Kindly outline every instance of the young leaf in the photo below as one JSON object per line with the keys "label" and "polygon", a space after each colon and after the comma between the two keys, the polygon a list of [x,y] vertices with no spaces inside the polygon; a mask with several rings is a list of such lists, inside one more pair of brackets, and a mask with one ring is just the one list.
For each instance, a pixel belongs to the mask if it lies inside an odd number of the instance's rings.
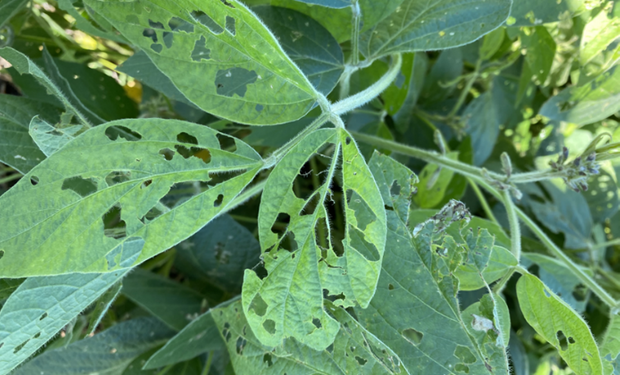
{"label": "young leaf", "polygon": [[[206,127],[174,120],[140,119],[118,121],[92,128],[70,142],[35,168],[10,190],[0,197],[0,226],[4,229],[0,234],[0,276],[17,277],[77,272],[105,272],[139,263],[165,250],[191,235],[228,207],[235,196],[251,181],[263,164],[259,154],[239,140],[234,140],[236,151],[223,150],[219,141],[228,137]],[[166,198],[174,184],[190,181],[212,182],[207,190],[174,205]],[[215,174],[232,172],[238,175],[219,176]]]}
{"label": "young leaf", "polygon": [[136,270],[127,276],[123,283],[122,294],[127,297],[159,319],[173,329],[178,331],[181,330],[200,313],[202,303],[204,298],[201,294],[194,290],[166,278],[140,268],[136,268]]}
{"label": "young leaf", "polygon": [[340,46],[330,33],[326,30],[315,20],[299,12],[284,8],[264,6],[252,8],[256,14],[274,34],[278,36],[278,41],[291,59],[301,70],[316,89],[324,95],[328,95],[337,84],[344,69],[344,57]]}
{"label": "young leaf", "polygon": [[577,375],[586,374],[602,374],[603,369],[598,347],[585,321],[572,309],[533,275],[523,274],[517,283],[517,294],[520,308],[527,322],[546,340],[558,350],[560,355]]}
{"label": "young leaf", "polygon": [[[510,317],[508,307],[502,297],[494,293],[492,294],[485,294],[480,301],[469,306],[462,314],[463,320],[470,323],[466,325],[470,334],[477,342],[481,346],[494,346],[507,348],[510,336]],[[508,364],[506,363],[507,357],[504,355],[493,358],[489,358],[491,362],[496,361],[502,368],[507,368]]]}
{"label": "young leaf", "polygon": [[42,119],[52,122],[56,122],[60,118],[61,110],[54,106],[22,97],[10,95],[0,95],[0,161],[14,168],[24,174],[27,173],[38,164],[47,157],[39,149],[28,133],[29,125],[32,118],[38,115]]}
{"label": "young leaf", "polygon": [[17,288],[5,303],[0,312],[0,373],[6,374],[29,357],[45,344],[82,311],[103,294],[106,290],[125,276],[128,270],[120,270],[114,272],[102,274],[71,274],[67,275],[29,278]]}
{"label": "young leaf", "polygon": [[449,0],[437,0],[430,2],[415,0],[405,0],[395,11],[361,36],[361,49],[365,56],[372,59],[394,53],[446,49],[469,43],[500,26],[509,16],[511,5],[511,0],[467,0],[457,4]]}
{"label": "young leaf", "polygon": [[160,349],[156,353],[152,355],[144,366],[145,369],[151,369],[161,367],[191,359],[203,353],[216,350],[225,349],[225,344],[220,336],[218,328],[213,318],[212,311],[210,310],[191,322],[177,334],[173,337]]}
{"label": "young leaf", "polygon": [[478,271],[470,264],[464,264],[457,269],[455,274],[459,280],[459,290],[466,291],[479,289],[484,287],[485,283],[490,284],[500,279],[510,269],[518,265],[518,261],[508,249],[500,246],[493,246],[487,266],[482,272],[484,282],[480,277]]}
{"label": "young leaf", "polygon": [[138,318],[116,324],[111,328],[94,336],[73,343],[66,347],[47,351],[16,370],[14,375],[26,375],[43,373],[47,375],[74,375],[100,373],[107,373],[116,374],[121,373],[133,360],[141,354],[164,343],[174,332],[154,318]]}
{"label": "young leaf", "polygon": [[240,303],[236,302],[228,306],[215,309],[213,315],[230,354],[235,372],[241,374],[253,373],[258,375],[279,374],[313,375],[317,373],[326,374],[389,374],[404,373],[400,360],[391,349],[367,331],[345,311],[328,303],[327,307],[332,315],[341,323],[334,342],[327,349],[318,351],[302,344],[294,339],[287,339],[281,347],[274,349],[262,345],[249,328]]}
{"label": "young leaf", "polygon": [[[372,176],[352,137],[344,130],[326,129],[316,131],[305,138],[280,161],[269,178],[262,197],[259,218],[259,233],[267,275],[261,279],[254,271],[246,270],[242,295],[243,307],[250,326],[257,337],[265,346],[278,346],[285,337],[294,337],[302,343],[317,350],[324,350],[333,340],[338,330],[338,324],[323,309],[324,289],[330,295],[339,296],[336,303],[347,306],[366,306],[374,293],[385,243],[385,217],[382,199]],[[345,237],[341,244],[332,240],[326,203],[333,193],[331,186],[338,163],[342,163],[342,204],[346,218]],[[328,158],[328,170],[320,186],[308,197],[300,198],[292,186],[299,174],[303,178],[302,168],[313,156],[331,152]],[[284,233],[279,236],[273,225],[283,217],[291,220]]]}
{"label": "young leaf", "polygon": [[290,60],[269,30],[239,1],[208,0],[198,5],[188,0],[172,2],[164,0],[150,0],[137,2],[86,0],[87,4],[113,24],[127,39],[145,52],[162,72],[168,76],[181,93],[200,108],[215,115],[239,122],[259,125],[285,123],[298,119],[308,112],[321,97],[296,65]]}
{"label": "young leaf", "polygon": [[551,97],[540,109],[540,115],[547,117],[552,120],[573,123],[577,125],[587,125],[604,119],[612,115],[620,110],[620,71],[620,67],[614,66],[597,77],[586,83],[580,86],[568,87],[555,96]]}

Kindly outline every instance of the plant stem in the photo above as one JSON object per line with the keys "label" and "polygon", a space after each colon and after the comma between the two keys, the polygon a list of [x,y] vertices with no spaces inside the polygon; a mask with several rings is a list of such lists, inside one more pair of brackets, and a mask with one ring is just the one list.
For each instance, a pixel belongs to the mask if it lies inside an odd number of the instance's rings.
{"label": "plant stem", "polygon": [[23,176],[19,173],[16,173],[4,178],[0,179],[0,184],[1,184],[16,180],[22,177]]}
{"label": "plant stem", "polygon": [[267,169],[272,167],[276,165],[284,156],[304,138],[315,130],[319,128],[323,125],[329,120],[332,115],[329,113],[323,113],[308,126],[289,141],[283,146],[274,152],[269,158],[265,160],[265,164],[263,169]]}
{"label": "plant stem", "polygon": [[335,103],[331,107],[331,113],[335,115],[341,115],[362,106],[375,98],[383,92],[396,78],[402,66],[402,57],[399,53],[392,55],[392,63],[387,73],[376,82],[365,90],[359,93]]}
{"label": "plant stem", "polygon": [[215,352],[211,351],[209,353],[208,351],[208,356],[206,364],[201,373],[201,375],[208,375],[210,368],[212,364],[214,353]]}
{"label": "plant stem", "polygon": [[591,245],[592,249],[598,249],[605,248],[611,246],[615,246],[620,245],[620,238],[601,243]]}
{"label": "plant stem", "polygon": [[352,13],[352,29],[351,44],[352,48],[351,57],[351,64],[355,66],[359,65],[359,38],[361,18],[361,10],[359,5],[358,0],[353,0],[351,5]]}
{"label": "plant stem", "polygon": [[497,219],[494,215],[486,199],[476,183],[470,178],[467,179],[472,189],[478,198],[488,219],[496,224],[501,227],[501,225]]}
{"label": "plant stem", "polygon": [[511,243],[511,251],[518,261],[520,261],[521,249],[521,236],[519,224],[519,220],[516,213],[516,208],[508,189],[503,192],[504,198],[504,204],[506,208],[509,223],[510,227]]}
{"label": "plant stem", "polygon": [[466,98],[478,77],[482,61],[483,60],[479,59],[476,64],[474,72],[471,76],[467,82],[465,87],[461,93],[459,97],[457,102],[451,111],[446,117],[450,118],[454,117],[458,112],[464,103]]}

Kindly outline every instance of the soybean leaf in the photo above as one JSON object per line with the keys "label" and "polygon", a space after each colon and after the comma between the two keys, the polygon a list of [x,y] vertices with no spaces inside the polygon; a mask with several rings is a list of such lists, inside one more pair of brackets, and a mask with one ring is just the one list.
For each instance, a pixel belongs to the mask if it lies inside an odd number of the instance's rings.
{"label": "soybean leaf", "polygon": [[141,354],[164,343],[174,333],[168,327],[154,318],[138,318],[119,323],[107,330],[94,336],[73,343],[66,347],[50,350],[40,355],[16,370],[14,375],[38,374],[42,373],[53,375],[73,375],[99,373],[109,375],[120,375],[131,362],[135,358]]}
{"label": "soybean leaf", "polygon": [[594,222],[603,222],[607,219],[612,217],[618,210],[620,205],[620,201],[618,197],[618,187],[613,178],[610,174],[603,170],[601,170],[599,175],[592,177],[588,182],[589,188],[587,192],[582,192],[587,202],[591,212],[592,218]]}
{"label": "soybean leaf", "polygon": [[618,375],[620,372],[620,317],[618,313],[612,313],[610,321],[602,343],[600,347],[601,356],[603,360],[604,370],[604,375]]}
{"label": "soybean leaf", "polygon": [[408,95],[411,90],[410,86],[416,82],[411,82],[415,72],[414,67],[415,54],[409,53],[403,55],[403,62],[401,70],[395,81],[383,92],[381,96],[384,102],[388,114],[393,115],[399,111],[405,102]]}
{"label": "soybean leaf", "polygon": [[580,42],[579,60],[582,66],[593,60],[597,55],[603,51],[619,37],[620,33],[620,8],[610,2],[605,5],[602,10],[585,25]]}
{"label": "soybean leaf", "polygon": [[[420,182],[418,185],[418,191],[414,198],[414,202],[421,208],[431,208],[436,206],[442,201],[447,190],[454,176],[454,171],[445,168],[441,168],[435,164],[427,164],[421,172],[420,175]],[[455,151],[447,154],[448,158],[455,160],[459,157]]]}
{"label": "soybean leaf", "polygon": [[117,298],[120,294],[122,286],[122,280],[120,280],[111,287],[96,301],[94,305],[94,310],[90,314],[88,325],[89,330],[87,334],[94,334],[99,325],[104,317],[108,312],[112,304]]}
{"label": "soybean leaf", "polygon": [[[105,272],[139,263],[167,249],[194,233],[228,207],[233,199],[251,181],[263,164],[259,155],[243,142],[233,139],[236,150],[223,150],[219,143],[228,137],[207,127],[174,120],[139,119],[111,122],[91,129],[76,138],[36,167],[0,198],[0,251],[3,255],[0,264],[0,276],[17,277],[77,272]],[[208,189],[173,205],[167,197],[173,185],[193,181],[211,182]],[[233,172],[237,175],[214,175]]]}
{"label": "soybean leaf", "polygon": [[25,6],[29,2],[26,0],[4,0],[0,5],[0,27],[4,26],[4,24],[8,22],[15,14]]}
{"label": "soybean leaf", "polygon": [[473,268],[471,264],[464,264],[456,270],[455,274],[459,280],[459,290],[467,291],[470,290],[476,290],[484,287],[485,283],[490,284],[500,279],[509,269],[518,265],[518,261],[510,251],[503,247],[499,246],[494,246],[491,251],[489,260],[487,266],[482,273],[484,281],[480,278],[478,271]]}
{"label": "soybean leaf", "polygon": [[512,2],[508,0],[494,0],[490,1],[476,0],[461,1],[457,4],[449,0],[434,0],[430,2],[418,0],[404,0],[399,8],[361,36],[361,51],[369,58],[374,58],[394,53],[446,49],[469,43],[500,26],[508,18]]}
{"label": "soybean leaf", "polygon": [[[587,304],[588,291],[581,283],[579,279],[573,275],[567,267],[562,262],[544,255],[535,253],[524,253],[521,260],[523,267],[529,267],[535,263],[538,267],[538,276],[547,288],[551,290],[573,309],[578,312],[583,312]],[[582,271],[592,276],[592,271],[588,269]]]}
{"label": "soybean leaf", "polygon": [[543,116],[555,121],[563,121],[580,125],[587,125],[604,119],[612,115],[620,110],[620,69],[618,66],[614,66],[590,81],[580,86],[569,87],[563,90],[558,94],[550,98],[542,107],[539,113]]}
{"label": "soybean leaf", "polygon": [[484,60],[490,60],[493,56],[500,48],[505,37],[506,32],[504,28],[499,28],[485,35],[480,46],[479,53],[480,58]]}
{"label": "soybean leaf", "polygon": [[32,118],[38,115],[43,119],[48,121],[55,122],[60,118],[61,110],[55,106],[26,98],[10,95],[0,95],[0,161],[25,174],[47,157],[39,149],[28,133],[29,125]]}
{"label": "soybean leaf", "polygon": [[526,54],[525,59],[532,74],[531,79],[538,85],[544,85],[551,71],[556,50],[556,42],[546,28],[541,26],[530,28],[523,28],[520,33],[520,39],[523,47],[531,52]]}
{"label": "soybean leaf", "polygon": [[467,133],[471,136],[471,141],[473,152],[473,165],[482,165],[492,153],[495,144],[500,130],[500,123],[498,109],[495,104],[494,96],[490,90],[471,101],[465,110],[462,116],[465,120]]}
{"label": "soybean leaf", "polygon": [[185,274],[208,282],[219,287],[223,290],[232,293],[240,293],[242,284],[244,270],[255,266],[259,263],[260,245],[252,233],[246,228],[238,223],[228,215],[222,215],[211,222],[195,234],[177,246],[177,254],[175,258],[175,266]]}
{"label": "soybean leaf", "polygon": [[229,353],[236,373],[269,374],[289,374],[310,375],[318,373],[327,374],[385,374],[404,373],[400,360],[392,350],[367,331],[345,311],[328,303],[327,307],[332,315],[341,323],[333,344],[326,349],[319,351],[304,345],[292,338],[285,340],[283,346],[275,349],[262,345],[250,329],[242,310],[240,302],[236,302],[228,306],[215,309],[213,315]]}
{"label": "soybean leaf", "polygon": [[525,318],[535,331],[557,349],[560,355],[577,375],[585,374],[602,374],[603,369],[598,347],[585,321],[572,309],[548,288],[535,276],[528,274],[523,274],[517,283],[517,294],[520,308]]}
{"label": "soybean leaf", "polygon": [[563,16],[569,18],[574,14],[580,13],[585,10],[584,4],[584,0],[564,0],[559,2],[555,1],[551,1],[539,2],[535,0],[520,0],[513,3],[511,14],[511,18],[507,21],[507,25],[517,27],[538,25],[546,23],[558,22]]}
{"label": "soybean leaf", "polygon": [[225,349],[225,344],[220,335],[212,314],[212,309],[191,322],[177,334],[168,341],[165,345],[149,358],[148,362],[144,366],[145,369],[157,368],[191,359],[203,353],[216,350]]}
{"label": "soybean leaf", "polygon": [[4,303],[5,300],[22,284],[25,279],[0,279],[0,300]]}
{"label": "soybean leaf", "polygon": [[178,331],[182,329],[193,319],[199,315],[203,301],[203,296],[196,291],[166,278],[140,268],[138,268],[124,279],[122,293],[173,329]]}
{"label": "soybean leaf", "polygon": [[103,274],[71,274],[67,275],[29,278],[17,288],[5,303],[0,312],[0,373],[6,374],[29,357],[50,340],[59,331],[129,271],[125,269]]}
{"label": "soybean leaf", "polygon": [[306,15],[290,9],[267,6],[252,8],[256,14],[274,34],[278,36],[278,42],[291,59],[302,71],[315,88],[324,95],[328,95],[337,84],[344,69],[344,57],[340,46],[330,33],[317,22]]}
{"label": "soybean leaf", "polygon": [[[376,184],[354,141],[346,131],[334,129],[317,130],[306,137],[281,160],[270,175],[262,197],[259,218],[259,234],[267,275],[261,279],[254,271],[246,270],[242,295],[243,308],[252,330],[261,343],[268,346],[278,346],[286,337],[291,337],[316,350],[324,350],[333,340],[338,331],[338,324],[323,309],[323,292],[336,297],[336,304],[346,306],[366,306],[374,293],[385,243],[385,215],[382,199]],[[339,164],[342,168],[341,201],[347,224],[343,241],[331,240],[331,225],[326,205],[333,191],[331,185]],[[301,169],[316,155],[322,155],[329,167],[322,181],[316,181],[316,190],[308,196],[301,196],[293,187],[296,178],[310,177]],[[290,221],[284,233],[279,233],[274,226],[280,220]]]}
{"label": "soybean leaf", "polygon": [[39,148],[46,156],[50,156],[57,151],[74,138],[77,133],[82,130],[82,126],[80,125],[71,126],[64,128],[55,127],[41,119],[37,115],[31,120],[29,128],[29,134]]}
{"label": "soybean leaf", "polygon": [[273,35],[240,1],[234,0],[224,2],[217,0],[204,1],[199,5],[189,0],[171,2],[164,0],[148,0],[137,2],[86,0],[86,4],[102,15],[131,42],[144,51],[161,71],[166,74],[185,97],[205,111],[238,122],[261,125],[283,123],[299,119],[314,106],[320,96],[303,74],[282,49]]}
{"label": "soybean leaf", "polygon": [[[510,316],[508,308],[503,298],[495,293],[490,294],[485,294],[480,301],[471,305],[462,313],[463,319],[467,324],[466,326],[470,334],[477,342],[480,346],[501,347],[505,349],[508,345],[510,334]],[[507,361],[507,357],[505,356],[489,359],[496,362]],[[507,368],[509,364],[505,363],[503,367]]]}

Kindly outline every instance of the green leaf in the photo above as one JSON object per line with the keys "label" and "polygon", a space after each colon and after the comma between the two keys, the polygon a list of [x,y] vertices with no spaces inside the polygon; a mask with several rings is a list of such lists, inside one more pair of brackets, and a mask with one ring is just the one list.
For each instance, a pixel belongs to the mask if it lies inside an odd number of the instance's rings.
{"label": "green leaf", "polygon": [[256,14],[273,33],[278,36],[278,41],[291,60],[297,65],[316,89],[324,95],[328,95],[337,84],[344,69],[344,57],[340,46],[333,36],[315,20],[301,13],[290,9],[267,6],[252,8]]}
{"label": "green leaf", "polygon": [[46,156],[50,156],[61,148],[70,141],[74,139],[76,134],[84,128],[80,125],[71,126],[64,128],[58,128],[51,125],[44,120],[40,119],[37,114],[32,120],[29,127],[29,134],[39,148]]}
{"label": "green leaf", "polygon": [[48,75],[25,55],[18,51],[10,47],[0,48],[0,56],[7,60],[21,74],[30,74],[51,94],[63,104],[67,110],[78,118],[83,124],[87,124],[91,122],[98,123],[104,122],[101,118],[85,107],[77,97],[66,80],[60,73],[52,58],[44,47],[43,52],[43,59]]}
{"label": "green leaf", "polygon": [[414,74],[414,66],[415,54],[411,53],[408,53],[403,55],[403,62],[401,71],[394,82],[383,92],[381,96],[384,102],[388,114],[393,115],[399,111],[405,102],[408,95],[411,90],[409,85],[412,85],[412,78]]}
{"label": "green leaf", "polygon": [[87,4],[113,24],[128,40],[144,51],[161,71],[168,76],[181,93],[200,108],[215,115],[242,123],[259,125],[285,123],[302,117],[316,104],[320,96],[307,79],[281,48],[273,34],[238,0],[227,1],[209,0],[197,5],[188,0],[173,2],[162,0],[150,0],[138,2],[86,0]]}
{"label": "green leaf", "polygon": [[[588,292],[579,279],[572,273],[568,267],[558,260],[541,254],[533,253],[523,253],[521,262],[524,267],[529,267],[535,263],[538,267],[538,276],[547,288],[551,290],[573,309],[580,313],[584,311],[586,307],[588,298]],[[586,268],[582,268],[583,272],[592,276],[592,271]]]}
{"label": "green leaf", "polygon": [[94,305],[94,310],[90,314],[88,325],[88,334],[94,334],[105,315],[107,314],[112,304],[117,298],[120,294],[122,286],[122,280],[119,280],[110,288],[96,301]]}
{"label": "green leaf", "polygon": [[511,4],[511,0],[467,0],[457,4],[449,0],[434,0],[430,2],[418,0],[405,0],[395,11],[361,36],[361,51],[369,58],[374,58],[394,53],[446,49],[469,43],[492,31],[501,25],[509,15]]}
{"label": "green leaf", "polygon": [[584,65],[591,61],[600,53],[617,40],[620,34],[620,8],[609,2],[602,10],[585,25],[580,42],[579,60],[582,65]]}
{"label": "green leaf", "polygon": [[586,374],[596,375],[602,373],[603,369],[598,347],[585,321],[536,277],[529,274],[523,274],[517,283],[517,292],[519,304],[525,318],[535,331],[557,349],[560,355],[577,375]]}
{"label": "green leaf", "polygon": [[582,192],[589,207],[591,212],[592,218],[595,223],[601,223],[610,218],[617,212],[620,206],[620,201],[618,197],[618,187],[611,175],[604,170],[601,170],[599,175],[591,177],[588,181],[588,191]]}
{"label": "green leaf", "polygon": [[532,74],[531,79],[538,85],[544,85],[551,71],[556,50],[556,42],[546,28],[541,26],[530,28],[523,28],[520,33],[520,38],[522,45],[527,51],[525,55],[525,59]]}
{"label": "green leaf", "polygon": [[123,283],[122,294],[126,296],[134,302],[159,319],[173,329],[178,331],[182,329],[193,319],[199,315],[204,297],[196,291],[166,278],[140,268],[136,268],[136,270],[127,276]]}
{"label": "green leaf", "polygon": [[494,246],[491,251],[489,260],[487,266],[482,273],[484,281],[480,278],[478,271],[471,265],[467,264],[462,265],[456,270],[455,274],[459,281],[459,290],[467,291],[470,290],[476,290],[484,287],[485,283],[490,284],[498,280],[510,269],[518,265],[518,261],[508,249],[500,246]]}
{"label": "green leaf", "polygon": [[0,300],[4,302],[26,279],[0,279]]}
{"label": "green leaf", "polygon": [[[139,263],[165,250],[193,234],[229,206],[231,202],[254,177],[263,164],[259,155],[242,141],[234,140],[236,151],[223,150],[219,140],[232,139],[207,127],[174,120],[139,119],[111,122],[91,129],[76,138],[35,168],[10,190],[0,197],[0,250],[3,256],[0,260],[0,276],[17,277],[77,272],[105,272]],[[167,197],[173,185],[193,181],[211,182],[207,190],[173,205]],[[236,175],[215,175],[234,171]]]}
{"label": "green leaf", "polygon": [[241,291],[244,270],[255,266],[259,263],[260,247],[259,243],[251,232],[228,215],[222,215],[211,222],[195,234],[177,246],[177,252],[174,265],[186,275],[202,280],[219,287],[225,291],[236,294]]}
{"label": "green leaf", "polygon": [[326,7],[339,9],[342,8],[349,7],[353,4],[351,0],[295,0],[297,1],[309,4],[320,5]]}
{"label": "green leaf", "polygon": [[0,28],[4,26],[12,17],[28,3],[28,0],[4,0],[0,5]]}
{"label": "green leaf", "polygon": [[220,335],[214,319],[212,309],[196,319],[192,321],[173,337],[160,349],[152,356],[144,366],[145,369],[150,369],[157,368],[191,359],[203,353],[216,350],[225,349],[225,344]]}
{"label": "green leaf", "polygon": [[500,122],[498,110],[495,105],[495,99],[491,91],[487,91],[470,102],[463,112],[462,117],[465,120],[467,133],[471,136],[471,143],[473,151],[473,164],[479,166],[485,162],[491,154],[500,131]]}
{"label": "green leaf", "polygon": [[539,25],[545,23],[550,23],[557,22],[561,19],[570,18],[575,14],[582,13],[585,9],[584,5],[585,0],[575,0],[549,1],[540,2],[536,0],[520,0],[513,3],[511,14],[506,24],[515,27]]}
{"label": "green leaf", "polygon": [[351,8],[347,7],[339,9],[316,6],[310,4],[306,4],[298,1],[284,0],[272,0],[271,5],[295,10],[309,16],[318,22],[333,35],[336,40],[340,43],[350,40],[352,32],[352,25],[351,21],[352,17]]}
{"label": "green leaf", "polygon": [[499,28],[489,33],[484,37],[481,45],[479,51],[480,58],[484,60],[490,60],[493,56],[501,47],[505,37],[505,28]]}
{"label": "green leaf", "polygon": [[[420,175],[420,182],[418,185],[418,191],[414,198],[414,202],[421,208],[430,208],[435,207],[441,203],[454,175],[454,171],[446,168],[441,168],[435,164],[427,164],[421,172]],[[449,152],[446,156],[451,159],[455,160],[459,157],[457,152]]]}
{"label": "green leaf", "polygon": [[32,118],[38,115],[47,121],[56,122],[60,116],[61,112],[57,107],[44,103],[21,97],[10,95],[0,95],[0,161],[14,168],[22,173],[27,173],[38,164],[47,157],[39,149],[28,133],[29,125]]}
{"label": "green leaf", "polygon": [[620,315],[617,313],[613,313],[606,332],[604,336],[603,341],[600,347],[601,357],[603,358],[604,372],[605,375],[616,375],[620,374]]}
{"label": "green leaf", "polygon": [[559,94],[552,97],[542,106],[539,113],[543,116],[547,117],[552,120],[569,122],[578,125],[587,125],[604,119],[612,115],[620,110],[620,69],[617,65],[613,67],[590,81],[580,86],[569,87],[561,91]]}
{"label": "green leaf", "polygon": [[[398,210],[387,210],[388,220],[388,233],[385,253],[377,292],[367,309],[355,309],[359,322],[392,349],[400,357],[409,373],[456,374],[460,371],[476,374],[488,373],[487,366],[493,365],[495,373],[504,373],[509,369],[496,367],[494,362],[503,363],[504,350],[494,345],[481,347],[470,335],[467,322],[462,319],[456,296],[458,282],[453,275],[454,270],[461,264],[466,246],[458,245],[451,236],[437,236],[434,232],[434,222],[425,223],[416,237],[408,225],[409,217],[401,214],[409,212],[409,198],[411,193],[410,180],[403,172],[394,175],[400,187],[400,191],[387,191],[383,188],[384,196],[390,193],[392,202],[398,202]],[[389,164],[375,165],[381,160],[373,158],[369,165],[373,172],[395,168]]]}
{"label": "green leaf", "polygon": [[[507,348],[510,335],[510,316],[508,308],[503,298],[496,294],[484,294],[480,301],[469,306],[462,314],[464,321],[471,323],[466,325],[470,334],[477,342],[481,346],[498,347]],[[505,355],[490,358],[490,362],[496,362],[499,367],[507,368],[508,364],[506,363],[507,357]],[[496,367],[492,363],[491,367]]]}
{"label": "green leaf", "polygon": [[64,348],[59,348],[45,352],[18,369],[13,374],[18,375],[38,374],[42,372],[47,375],[75,375],[99,373],[109,375],[121,374],[134,358],[147,351],[164,343],[174,332],[154,318],[138,318],[116,324],[111,328],[94,336],[75,342]]}
{"label": "green leaf", "polygon": [[29,357],[44,345],[66,325],[99,297],[110,287],[124,277],[128,270],[121,270],[104,274],[77,274],[43,277],[33,277],[29,278],[17,288],[5,303],[0,312],[0,373],[6,374]]}
{"label": "green leaf", "polygon": [[274,349],[262,345],[248,325],[239,301],[228,306],[215,309],[213,315],[230,354],[235,372],[239,374],[279,374],[312,375],[317,373],[326,374],[388,374],[405,373],[399,359],[392,350],[367,331],[345,311],[328,303],[327,308],[341,324],[334,341],[327,349],[318,351],[306,346],[291,338],[284,341],[283,346]]}
{"label": "green leaf", "polygon": [[[326,289],[329,295],[337,296],[336,304],[346,306],[366,306],[374,293],[385,243],[385,213],[380,193],[372,176],[352,137],[342,129],[323,129],[310,134],[293,148],[277,165],[269,177],[262,196],[259,217],[259,234],[267,275],[261,279],[254,271],[246,270],[242,295],[244,312],[255,335],[266,346],[279,346],[284,338],[291,337],[316,350],[323,350],[333,341],[339,326],[323,309],[323,294]],[[326,205],[333,192],[330,187],[338,165],[342,165],[342,206],[346,219],[345,237],[341,242],[330,238],[331,225]],[[301,170],[314,155],[332,154],[322,158],[327,159],[328,170],[320,184],[310,196],[301,198],[291,186],[297,177],[309,177]],[[273,228],[277,220],[291,220],[283,234]]]}

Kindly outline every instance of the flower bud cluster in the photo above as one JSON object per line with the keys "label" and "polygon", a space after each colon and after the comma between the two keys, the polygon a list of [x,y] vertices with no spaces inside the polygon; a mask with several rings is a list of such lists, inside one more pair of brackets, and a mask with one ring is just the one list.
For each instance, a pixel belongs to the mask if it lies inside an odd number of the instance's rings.
{"label": "flower bud cluster", "polygon": [[571,162],[567,162],[569,151],[565,146],[559,156],[557,161],[551,161],[549,164],[551,168],[554,172],[562,172],[564,182],[572,189],[577,192],[588,190],[587,180],[591,177],[600,173],[600,166],[596,161],[596,152],[593,152],[586,156],[583,155],[576,158]]}

